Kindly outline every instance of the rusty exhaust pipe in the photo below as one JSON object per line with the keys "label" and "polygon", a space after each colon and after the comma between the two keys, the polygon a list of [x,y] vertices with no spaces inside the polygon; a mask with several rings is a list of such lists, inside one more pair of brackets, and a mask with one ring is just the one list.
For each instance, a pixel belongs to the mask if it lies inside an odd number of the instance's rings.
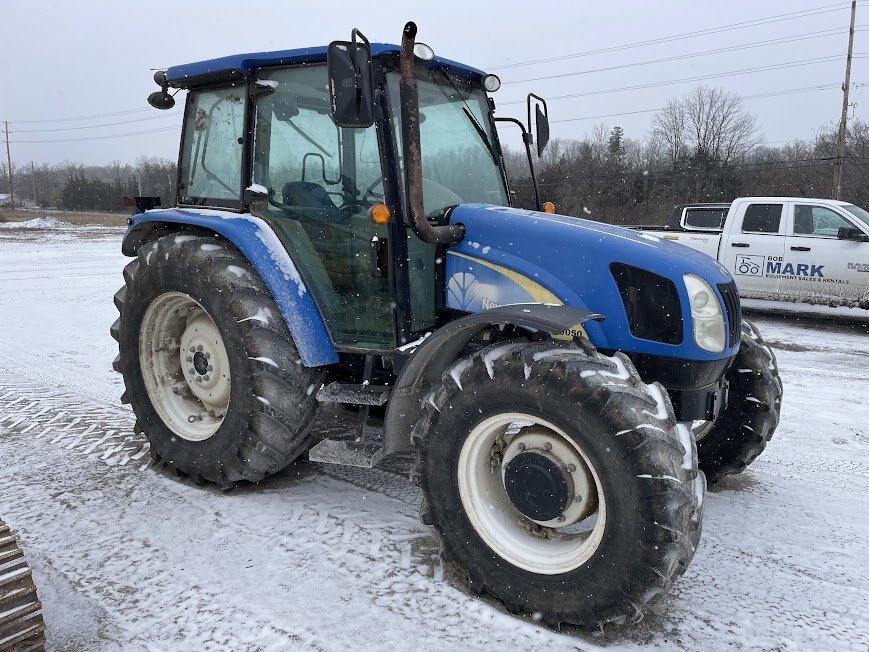
{"label": "rusty exhaust pipe", "polygon": [[413,231],[424,241],[433,244],[453,244],[464,239],[465,229],[460,223],[433,227],[426,218],[423,201],[423,181],[421,157],[419,107],[417,83],[415,75],[415,60],[414,49],[417,26],[413,21],[406,23],[403,31],[400,49],[400,100],[405,186],[407,207]]}

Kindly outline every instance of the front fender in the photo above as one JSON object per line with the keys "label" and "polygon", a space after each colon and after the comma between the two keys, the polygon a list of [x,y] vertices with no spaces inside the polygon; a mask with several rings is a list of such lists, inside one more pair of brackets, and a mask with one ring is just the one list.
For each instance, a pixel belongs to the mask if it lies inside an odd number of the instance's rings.
{"label": "front fender", "polygon": [[461,354],[467,345],[481,332],[492,325],[507,324],[554,335],[568,333],[574,336],[584,333],[581,324],[590,321],[604,320],[604,316],[584,309],[570,306],[534,303],[506,305],[464,316],[447,324],[423,340],[413,348],[411,344],[401,348],[412,347],[412,356],[399,373],[389,399],[384,426],[386,454],[408,447],[410,443],[410,431],[421,416],[424,398],[440,380],[443,373]]}
{"label": "front fender", "polygon": [[215,232],[230,241],[247,259],[263,280],[279,308],[299,352],[303,365],[311,367],[337,363],[338,357],[321,314],[309,290],[288,253],[267,223],[252,215],[205,209],[156,209],[134,216],[121,246],[125,255],[134,256],[141,245],[154,238],[186,226],[196,226]]}

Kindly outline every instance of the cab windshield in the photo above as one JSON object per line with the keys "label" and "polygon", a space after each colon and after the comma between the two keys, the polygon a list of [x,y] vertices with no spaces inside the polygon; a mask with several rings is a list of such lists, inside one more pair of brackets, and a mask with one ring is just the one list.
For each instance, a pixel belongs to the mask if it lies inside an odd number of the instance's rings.
{"label": "cab windshield", "polygon": [[[482,90],[459,78],[448,76],[441,68],[430,70],[418,66],[417,77],[419,99],[424,208],[427,216],[436,217],[447,208],[463,203],[482,203],[508,205],[504,179],[496,157],[486,94]],[[395,70],[386,74],[397,139],[401,143],[401,130],[399,88],[399,72]]]}
{"label": "cab windshield", "polygon": [[869,230],[869,212],[855,205],[850,204],[846,204],[841,206],[864,225]]}

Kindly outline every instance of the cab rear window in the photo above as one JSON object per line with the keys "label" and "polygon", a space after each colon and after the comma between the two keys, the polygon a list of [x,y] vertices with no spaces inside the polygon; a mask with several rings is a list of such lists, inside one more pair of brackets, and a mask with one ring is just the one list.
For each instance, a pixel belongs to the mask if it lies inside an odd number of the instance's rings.
{"label": "cab rear window", "polygon": [[683,217],[683,227],[708,230],[719,230],[723,228],[723,224],[728,211],[728,208],[686,208]]}
{"label": "cab rear window", "polygon": [[749,233],[779,233],[782,214],[783,204],[750,204],[746,209],[743,220],[742,227],[742,232]]}

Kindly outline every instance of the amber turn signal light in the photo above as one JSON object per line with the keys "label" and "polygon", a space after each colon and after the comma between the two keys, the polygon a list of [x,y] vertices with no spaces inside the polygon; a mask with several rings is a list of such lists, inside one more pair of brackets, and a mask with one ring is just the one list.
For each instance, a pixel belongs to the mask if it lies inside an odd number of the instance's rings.
{"label": "amber turn signal light", "polygon": [[546,201],[543,205],[543,210],[544,212],[549,214],[553,214],[556,212],[556,208],[554,203],[550,201]]}
{"label": "amber turn signal light", "polygon": [[387,206],[381,203],[377,203],[370,207],[368,211],[368,216],[375,224],[382,225],[388,223],[391,217],[390,211]]}

